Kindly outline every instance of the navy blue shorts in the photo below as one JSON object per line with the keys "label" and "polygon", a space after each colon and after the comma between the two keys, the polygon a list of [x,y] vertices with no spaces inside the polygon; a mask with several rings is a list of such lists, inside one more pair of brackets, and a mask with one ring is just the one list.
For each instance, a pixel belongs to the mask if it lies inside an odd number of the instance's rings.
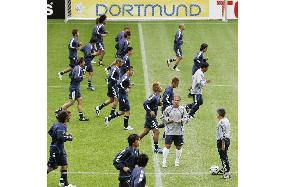
{"label": "navy blue shorts", "polygon": [[173,141],[175,146],[180,146],[184,144],[183,135],[166,135],[165,138],[165,144],[167,144],[171,145],[172,143]]}
{"label": "navy blue shorts", "polygon": [[85,66],[86,72],[93,72],[93,67],[91,63],[90,63],[86,65]]}
{"label": "navy blue shorts", "polygon": [[104,50],[104,46],[103,42],[100,42],[96,43],[97,50]]}
{"label": "navy blue shorts", "polygon": [[158,123],[157,119],[146,119],[144,126],[144,128],[147,128],[152,130],[153,129],[158,129]]}
{"label": "navy blue shorts", "polygon": [[77,58],[69,58],[69,62],[70,60],[69,65],[72,69],[77,65]]}
{"label": "navy blue shorts", "polygon": [[107,96],[113,98],[118,98],[118,87],[115,85],[108,85],[108,89]]}
{"label": "navy blue shorts", "polygon": [[70,94],[69,95],[69,99],[75,100],[81,97],[80,89],[77,89],[69,88]]}
{"label": "navy blue shorts", "polygon": [[119,111],[121,111],[125,112],[130,111],[130,104],[128,98],[129,97],[120,97],[118,98],[119,104]]}
{"label": "navy blue shorts", "polygon": [[49,160],[47,164],[48,166],[55,169],[59,166],[63,166],[68,165],[67,160],[67,155],[65,151],[66,150],[58,150],[58,148],[51,146],[50,149],[50,156]]}
{"label": "navy blue shorts", "polygon": [[182,57],[182,52],[181,47],[179,47],[175,45],[174,46],[174,50],[176,54],[177,57]]}

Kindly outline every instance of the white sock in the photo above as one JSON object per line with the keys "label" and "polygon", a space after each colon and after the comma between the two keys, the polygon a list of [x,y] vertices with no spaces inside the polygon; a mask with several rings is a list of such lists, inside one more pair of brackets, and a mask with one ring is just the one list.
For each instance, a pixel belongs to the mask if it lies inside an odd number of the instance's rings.
{"label": "white sock", "polygon": [[167,157],[169,153],[169,148],[168,150],[165,146],[163,149],[163,163],[166,163],[167,161]]}
{"label": "white sock", "polygon": [[182,147],[180,150],[176,149],[176,158],[175,162],[179,163],[180,157],[181,157],[182,149]]}

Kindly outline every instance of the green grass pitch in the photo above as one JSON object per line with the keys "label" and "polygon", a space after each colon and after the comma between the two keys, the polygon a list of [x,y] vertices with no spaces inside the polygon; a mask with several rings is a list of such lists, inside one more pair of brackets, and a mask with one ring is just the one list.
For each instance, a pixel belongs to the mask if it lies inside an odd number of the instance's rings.
{"label": "green grass pitch", "polygon": [[[174,72],[166,66],[166,58],[175,56],[173,49],[174,35],[178,27],[179,21],[169,21],[165,22],[141,22],[143,32],[145,51],[148,68],[149,79],[151,83],[156,80],[160,81],[164,89],[169,84],[173,76],[177,76],[180,80],[180,85],[174,92],[182,97],[182,105],[192,102],[191,98],[187,98],[187,90],[191,83],[191,69],[194,57],[198,51],[201,43],[206,42],[209,46],[207,54],[209,58],[209,69],[205,76],[213,82],[203,90],[204,103],[196,114],[196,118],[192,120],[186,125],[185,142],[181,159],[181,166],[177,168],[174,165],[175,150],[172,146],[168,159],[168,168],[164,168],[160,165],[163,187],[175,186],[180,187],[191,186],[195,187],[220,186],[237,186],[238,182],[238,62],[237,56],[238,40],[238,21],[230,21],[226,23],[219,21],[184,21],[186,28],[184,32],[183,59],[179,66],[180,72]],[[83,109],[90,122],[79,122],[76,105],[71,107],[72,117],[67,130],[74,135],[74,141],[65,143],[68,156],[69,171],[68,180],[79,187],[109,187],[118,186],[118,172],[111,163],[115,154],[127,146],[127,136],[132,133],[139,133],[143,130],[145,113],[142,104],[145,99],[145,90],[142,60],[138,28],[138,22],[107,22],[106,29],[110,33],[104,40],[106,52],[104,63],[109,65],[114,59],[115,52],[114,43],[114,37],[126,25],[130,26],[132,34],[131,39],[131,45],[134,49],[134,54],[130,60],[135,70],[135,75],[131,78],[135,84],[129,94],[129,98],[131,106],[131,114],[129,124],[136,129],[130,132],[123,130],[123,117],[111,120],[109,128],[105,127],[103,119],[110,112],[110,107],[104,108],[98,118],[95,113],[95,106],[101,103],[107,99],[106,93],[107,89],[105,79],[106,75],[102,67],[94,65],[94,74],[93,83],[96,89],[93,93],[86,90],[87,84],[86,77],[81,84],[81,91],[83,98]],[[47,130],[55,122],[54,111],[68,100],[69,79],[67,74],[61,82],[57,76],[58,72],[69,66],[67,45],[73,28],[78,28],[80,32],[79,40],[85,45],[88,41],[95,22],[89,21],[73,21],[66,24],[61,20],[47,20],[47,54],[48,62],[47,66],[48,108],[48,119]],[[209,170],[210,166],[215,164],[221,166],[216,148],[215,133],[217,121],[216,116],[217,107],[224,107],[231,124],[231,145],[228,153],[232,175],[231,180],[220,179],[221,175],[215,176],[210,175]],[[140,151],[148,154],[150,159],[146,168],[147,186],[151,187],[155,186],[154,164],[149,134],[141,142]],[[47,180],[48,186],[52,187],[57,186],[60,176],[58,170],[48,173]],[[48,135],[47,149],[48,151],[51,139]],[[165,142],[160,138],[159,145],[163,146]],[[162,155],[159,155],[159,160],[162,161]],[[77,53],[82,56],[81,52]]]}

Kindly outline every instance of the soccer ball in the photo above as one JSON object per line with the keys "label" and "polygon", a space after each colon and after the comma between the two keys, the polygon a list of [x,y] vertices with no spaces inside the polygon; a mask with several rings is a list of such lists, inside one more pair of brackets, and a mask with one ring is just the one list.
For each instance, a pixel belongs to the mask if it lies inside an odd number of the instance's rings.
{"label": "soccer ball", "polygon": [[210,173],[213,175],[217,175],[219,170],[219,167],[215,165],[212,165],[210,168]]}

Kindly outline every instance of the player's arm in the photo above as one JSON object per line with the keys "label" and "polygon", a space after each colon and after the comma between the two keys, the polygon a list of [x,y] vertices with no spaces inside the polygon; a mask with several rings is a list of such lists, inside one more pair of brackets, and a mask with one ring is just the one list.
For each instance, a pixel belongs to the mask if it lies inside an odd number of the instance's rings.
{"label": "player's arm", "polygon": [[183,125],[184,124],[188,123],[189,118],[188,117],[185,107],[183,107],[183,112],[182,110],[183,114],[181,121]]}
{"label": "player's arm", "polygon": [[56,139],[64,142],[68,141],[72,141],[73,140],[73,136],[70,134],[67,135],[65,132],[65,130],[60,130],[60,129],[56,131]]}
{"label": "player's arm", "polygon": [[154,97],[153,96],[149,97],[145,102],[144,100],[143,106],[146,111],[146,112],[150,113],[151,117],[154,118],[155,116],[155,112],[151,110],[150,106],[151,102],[153,102]]}
{"label": "player's arm", "polygon": [[124,170],[126,172],[125,170],[127,170],[127,167],[129,171],[129,168],[126,165],[126,161],[129,156],[129,151],[126,149],[125,149],[122,151],[114,158],[113,163],[113,164],[117,170]]}

